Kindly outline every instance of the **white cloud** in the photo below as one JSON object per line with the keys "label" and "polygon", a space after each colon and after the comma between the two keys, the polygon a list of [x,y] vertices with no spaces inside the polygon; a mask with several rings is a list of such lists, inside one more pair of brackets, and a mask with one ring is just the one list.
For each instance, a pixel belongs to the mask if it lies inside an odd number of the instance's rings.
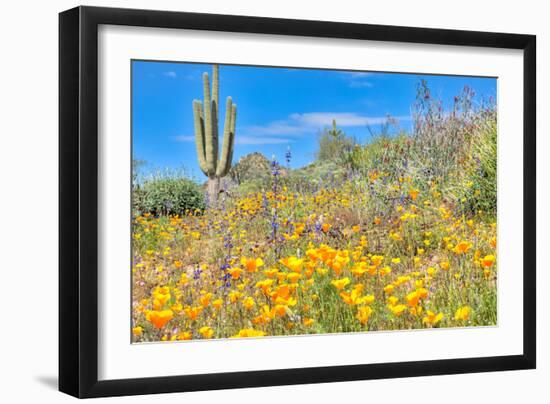
{"label": "white cloud", "polygon": [[[247,145],[252,145],[275,144],[284,144],[293,142],[290,139],[278,137],[267,137],[245,136],[237,134],[235,138],[236,144]],[[195,142],[195,136],[187,135],[181,135],[179,136],[174,136],[173,140],[177,142]]]}
{"label": "white cloud", "polygon": [[349,82],[349,87],[354,88],[369,88],[373,87],[373,84],[371,82],[365,81],[354,80]]}
{"label": "white cloud", "polygon": [[344,78],[347,82],[349,87],[354,88],[369,88],[373,87],[373,83],[369,81],[365,80],[365,78],[370,77],[374,74],[373,73],[365,72],[343,72]]}
{"label": "white cloud", "polygon": [[367,72],[345,72],[346,75],[353,78],[362,78],[370,76],[372,76],[373,73]]}
{"label": "white cloud", "polygon": [[275,144],[284,144],[293,142],[290,139],[273,137],[266,137],[244,136],[240,136],[238,133],[235,137],[236,144],[247,145],[252,145]]}
{"label": "white cloud", "polygon": [[177,76],[176,72],[172,71],[168,71],[163,73],[164,76],[172,78],[176,78]]}
{"label": "white cloud", "polygon": [[[341,113],[321,112],[312,112],[314,113],[292,114],[291,119],[307,127],[322,127],[331,125],[334,118],[339,126],[343,127],[362,126],[384,123],[387,119],[387,116],[374,117],[362,115],[356,113],[346,112]],[[397,119],[402,119],[406,117],[397,117]]]}
{"label": "white cloud", "polygon": [[[386,116],[373,117],[350,112],[312,112],[310,113],[297,113],[291,114],[287,120],[274,121],[262,126],[250,126],[245,128],[246,134],[250,136],[298,136],[306,134],[310,134],[333,124],[331,120],[335,119],[339,127],[354,127],[380,124],[386,122],[387,118]],[[403,121],[410,120],[410,116],[401,116],[393,118]]]}
{"label": "white cloud", "polygon": [[[294,138],[306,135],[312,135],[323,129],[332,125],[333,118],[335,119],[338,127],[365,127],[369,125],[377,125],[387,122],[388,116],[367,116],[352,112],[310,112],[308,113],[295,113],[290,115],[287,119],[274,121],[268,123],[264,125],[257,125],[242,127],[237,131],[235,142],[242,145],[283,144],[292,143]],[[193,135],[180,135],[173,138],[174,141],[181,142],[194,142],[195,138]],[[393,118],[399,121],[407,121],[412,118],[409,116],[397,116]]]}
{"label": "white cloud", "polygon": [[310,131],[311,128],[304,127],[291,119],[286,121],[274,121],[269,123],[265,125],[260,125],[250,126],[245,129],[247,133],[254,135],[296,135],[300,135],[306,132]]}

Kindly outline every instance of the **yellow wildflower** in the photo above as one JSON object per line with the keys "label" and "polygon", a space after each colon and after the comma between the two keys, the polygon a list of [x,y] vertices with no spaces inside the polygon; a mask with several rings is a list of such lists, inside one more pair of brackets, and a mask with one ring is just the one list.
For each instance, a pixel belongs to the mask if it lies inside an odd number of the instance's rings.
{"label": "yellow wildflower", "polygon": [[358,313],[357,311],[356,317],[359,321],[363,325],[367,323],[373,311],[373,309],[369,306],[362,306],[358,308]]}
{"label": "yellow wildflower", "polygon": [[199,333],[204,337],[202,338],[209,339],[213,337],[214,332],[212,328],[207,326],[206,326],[199,328]]}
{"label": "yellow wildflower", "polygon": [[331,284],[339,290],[341,290],[347,286],[351,282],[349,278],[347,277],[344,278],[331,281]]}
{"label": "yellow wildflower", "polygon": [[471,312],[471,308],[468,306],[463,306],[458,309],[455,313],[454,319],[458,321],[465,321],[469,319]]}

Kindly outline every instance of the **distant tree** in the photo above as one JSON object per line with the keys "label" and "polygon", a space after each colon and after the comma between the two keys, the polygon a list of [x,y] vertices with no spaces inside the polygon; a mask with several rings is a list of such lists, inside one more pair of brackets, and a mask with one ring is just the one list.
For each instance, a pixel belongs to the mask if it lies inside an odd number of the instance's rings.
{"label": "distant tree", "polygon": [[356,142],[353,138],[348,136],[341,130],[337,126],[336,120],[333,119],[332,126],[331,128],[325,128],[320,135],[318,140],[319,146],[318,151],[316,156],[318,160],[341,162],[347,161],[349,154],[351,153]]}

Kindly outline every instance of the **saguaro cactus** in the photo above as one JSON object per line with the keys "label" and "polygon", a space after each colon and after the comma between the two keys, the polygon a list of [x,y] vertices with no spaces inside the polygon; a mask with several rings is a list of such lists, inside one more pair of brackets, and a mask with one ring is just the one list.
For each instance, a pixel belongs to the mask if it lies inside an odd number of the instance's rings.
{"label": "saguaro cactus", "polygon": [[204,174],[208,177],[208,188],[209,200],[215,204],[218,198],[220,183],[220,179],[228,174],[231,167],[234,145],[237,106],[232,101],[232,97],[227,97],[223,139],[220,158],[218,159],[218,124],[219,76],[219,69],[218,65],[213,65],[213,72],[212,95],[211,92],[208,72],[203,73],[204,106],[200,100],[194,100],[193,105],[195,136],[196,147],[199,165]]}

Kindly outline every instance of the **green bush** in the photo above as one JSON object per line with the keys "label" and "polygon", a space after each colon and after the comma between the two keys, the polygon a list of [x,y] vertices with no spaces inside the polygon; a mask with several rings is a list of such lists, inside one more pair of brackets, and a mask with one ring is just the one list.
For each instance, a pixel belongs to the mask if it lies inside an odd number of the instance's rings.
{"label": "green bush", "polygon": [[236,197],[244,197],[248,195],[248,194],[262,192],[269,189],[270,185],[268,179],[262,179],[249,179],[241,183],[232,191],[232,195]]}
{"label": "green bush", "polygon": [[206,205],[203,191],[198,184],[187,178],[155,178],[147,180],[141,184],[135,185],[133,195],[133,205],[137,214],[150,213],[154,215],[168,215],[183,214],[187,211],[203,211]]}
{"label": "green bush", "polygon": [[318,150],[316,156],[318,161],[334,161],[345,165],[348,161],[349,156],[355,144],[355,140],[347,135],[337,127],[335,119],[331,129],[325,128],[323,132],[320,135],[318,141]]}
{"label": "green bush", "polygon": [[288,175],[281,178],[281,183],[290,190],[300,193],[314,192],[321,188],[330,188],[339,187],[344,180],[347,170],[341,165],[331,160],[318,160],[306,166],[293,170],[289,171]]}
{"label": "green bush", "polygon": [[472,124],[471,137],[471,142],[469,154],[465,164],[464,175],[460,183],[455,186],[460,189],[459,193],[463,207],[465,211],[475,213],[481,211],[486,214],[496,216],[497,194],[497,122],[495,109],[481,113],[473,126]]}
{"label": "green bush", "polygon": [[377,172],[385,172],[389,179],[393,180],[406,175],[411,154],[411,141],[409,137],[403,133],[398,133],[397,135],[391,136],[384,134],[374,135],[368,143],[362,146],[356,145],[350,155],[351,168],[356,172],[364,176]]}

